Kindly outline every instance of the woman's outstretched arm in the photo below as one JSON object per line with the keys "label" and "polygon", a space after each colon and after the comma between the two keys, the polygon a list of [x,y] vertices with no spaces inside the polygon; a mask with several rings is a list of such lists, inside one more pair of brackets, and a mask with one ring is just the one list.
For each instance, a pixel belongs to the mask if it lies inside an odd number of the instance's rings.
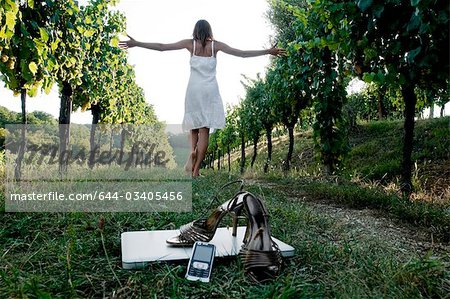
{"label": "woman's outstretched arm", "polygon": [[120,41],[119,43],[119,47],[123,49],[126,49],[134,47],[140,47],[152,50],[161,51],[166,51],[184,49],[189,49],[192,43],[192,40],[188,39],[182,40],[175,43],[164,44],[162,43],[150,43],[142,42],[138,41],[127,35],[130,39],[131,40],[125,41]]}
{"label": "woman's outstretched arm", "polygon": [[242,50],[234,48],[233,48],[222,42],[216,42],[216,50],[218,51],[222,51],[228,54],[236,56],[245,58],[249,57],[253,57],[265,55],[269,55],[268,54],[276,56],[281,56],[286,54],[285,50],[281,48],[276,48],[275,46],[269,49],[259,50]]}

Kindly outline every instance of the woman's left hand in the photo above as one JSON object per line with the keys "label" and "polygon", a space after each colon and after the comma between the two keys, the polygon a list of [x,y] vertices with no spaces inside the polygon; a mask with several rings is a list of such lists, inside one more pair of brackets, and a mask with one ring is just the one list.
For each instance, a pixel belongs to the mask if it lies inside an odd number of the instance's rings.
{"label": "woman's left hand", "polygon": [[274,45],[270,50],[269,48],[269,54],[271,55],[278,56],[276,57],[281,56],[286,56],[286,50],[282,48],[278,48]]}

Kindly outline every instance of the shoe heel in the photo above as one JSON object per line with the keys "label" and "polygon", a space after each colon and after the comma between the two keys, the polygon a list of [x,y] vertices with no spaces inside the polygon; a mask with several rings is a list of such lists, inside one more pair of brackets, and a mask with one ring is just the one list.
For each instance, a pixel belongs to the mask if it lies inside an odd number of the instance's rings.
{"label": "shoe heel", "polygon": [[235,237],[237,236],[237,229],[239,221],[240,216],[243,209],[243,204],[242,204],[238,206],[233,210],[233,225],[232,236]]}
{"label": "shoe heel", "polygon": [[235,237],[237,236],[237,230],[238,220],[238,216],[234,216],[233,219],[233,225],[232,236]]}

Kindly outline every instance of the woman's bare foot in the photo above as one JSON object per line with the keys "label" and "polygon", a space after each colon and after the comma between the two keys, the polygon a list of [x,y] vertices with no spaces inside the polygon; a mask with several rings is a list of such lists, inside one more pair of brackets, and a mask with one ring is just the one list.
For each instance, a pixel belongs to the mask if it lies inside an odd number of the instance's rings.
{"label": "woman's bare foot", "polygon": [[197,159],[197,146],[192,154],[191,152],[192,159],[192,163],[191,172],[195,171],[194,170],[194,167],[196,163]]}
{"label": "woman's bare foot", "polygon": [[196,160],[197,153],[196,148],[190,155],[184,167],[186,173],[192,175],[193,175],[194,167]]}

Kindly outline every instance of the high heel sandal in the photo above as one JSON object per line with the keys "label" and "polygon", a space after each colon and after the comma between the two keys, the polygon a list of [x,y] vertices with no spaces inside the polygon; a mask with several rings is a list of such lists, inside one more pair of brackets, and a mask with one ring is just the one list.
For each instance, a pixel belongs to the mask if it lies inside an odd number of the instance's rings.
{"label": "high heel sandal", "polygon": [[[233,218],[233,228],[232,235],[236,237],[237,231],[237,226],[239,217],[243,208],[243,199],[246,192],[242,192],[243,182],[241,179],[236,181],[230,182],[221,187],[218,191],[223,190],[226,187],[232,184],[239,183],[241,184],[239,191],[232,198],[215,209],[208,218],[199,219],[180,227],[180,234],[165,241],[170,245],[175,246],[192,246],[197,241],[208,242],[212,239],[221,220],[226,214],[230,214]],[[212,205],[217,198],[217,192],[213,199]]]}
{"label": "high heel sandal", "polygon": [[269,217],[267,210],[263,203],[260,199],[249,193],[244,198],[244,205],[248,218],[248,223],[242,247],[239,254],[240,255],[244,266],[244,270],[250,279],[256,282],[260,283],[268,281],[274,278],[280,274],[282,265],[282,258],[280,250],[271,237],[270,225],[268,221]]}

